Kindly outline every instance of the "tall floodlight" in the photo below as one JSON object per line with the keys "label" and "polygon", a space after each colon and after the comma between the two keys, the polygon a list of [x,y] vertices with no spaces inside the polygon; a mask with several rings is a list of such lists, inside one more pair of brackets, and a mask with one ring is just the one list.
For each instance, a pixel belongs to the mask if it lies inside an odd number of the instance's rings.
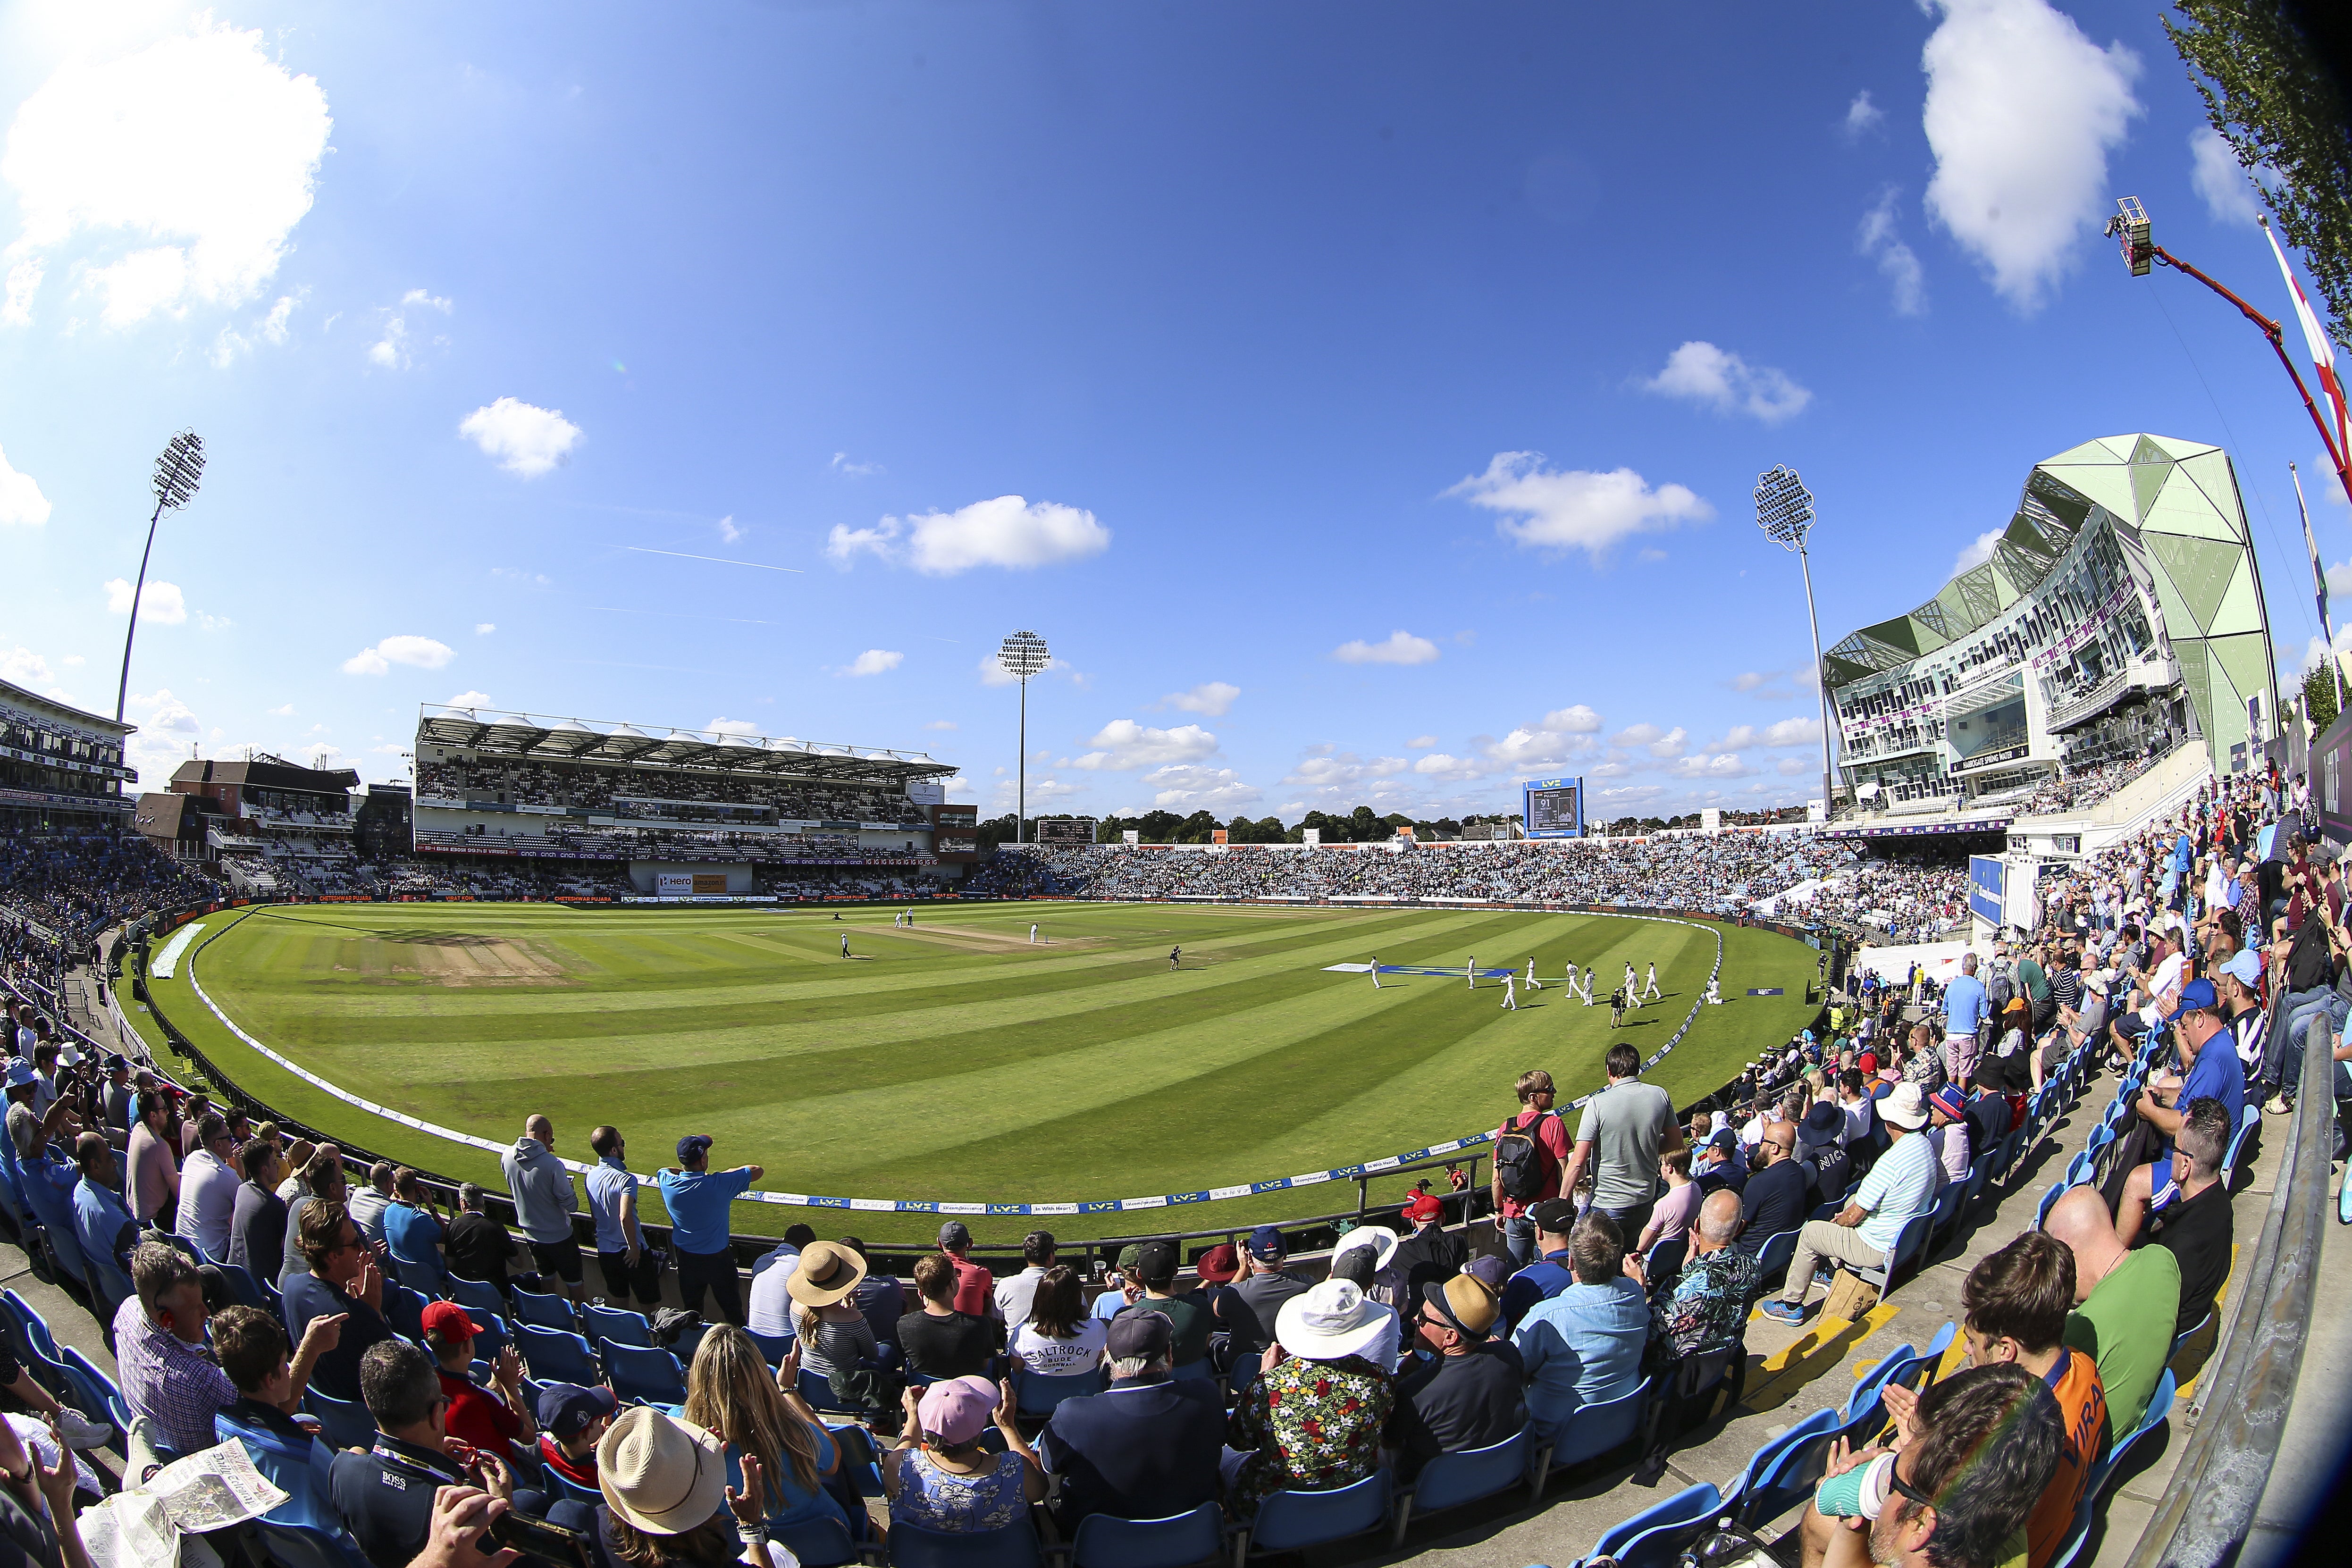
{"label": "tall floodlight", "polygon": [[1835,799],[1826,685],[1806,542],[1815,520],[1813,499],[1794,470],[1778,465],[1761,476],[1753,494],[1759,525],[1771,539],[1800,556],[1815,657],[1816,682],[1820,695],[1822,738],[1823,817],[1832,813]]}
{"label": "tall floodlight", "polygon": [[118,692],[116,721],[122,720],[127,695],[129,663],[140,613],[144,578],[161,511],[184,506],[197,493],[205,461],[202,440],[193,432],[184,430],[173,435],[156,461],[151,483],[156,500],[133,592]]}
{"label": "tall floodlight", "polygon": [[1016,843],[1025,842],[1025,695],[1027,680],[1046,669],[1051,656],[1045,641],[1033,631],[1021,630],[1004,638],[998,655],[1001,666],[1020,685],[1020,722],[1017,766]]}

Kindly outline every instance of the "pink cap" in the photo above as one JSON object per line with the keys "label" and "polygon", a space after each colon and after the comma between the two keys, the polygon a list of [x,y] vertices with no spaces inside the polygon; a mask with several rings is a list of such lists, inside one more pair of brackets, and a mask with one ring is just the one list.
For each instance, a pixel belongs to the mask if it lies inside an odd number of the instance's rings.
{"label": "pink cap", "polygon": [[1000,1401],[1000,1390],[985,1378],[970,1375],[933,1384],[920,1395],[918,1417],[924,1431],[959,1448],[974,1440],[989,1426]]}

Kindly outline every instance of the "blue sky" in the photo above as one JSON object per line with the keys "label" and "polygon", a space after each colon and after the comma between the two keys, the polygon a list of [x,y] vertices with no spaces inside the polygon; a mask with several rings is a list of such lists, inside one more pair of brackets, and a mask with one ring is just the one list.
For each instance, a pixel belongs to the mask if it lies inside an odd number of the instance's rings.
{"label": "blue sky", "polygon": [[191,747],[339,756],[370,779],[399,778],[418,701],[920,748],[964,767],[961,798],[1009,806],[1015,695],[981,667],[1004,632],[1040,630],[1059,661],[1031,690],[1031,806],[1284,814],[1366,802],[1422,814],[1515,806],[1521,778],[1581,771],[1609,812],[1803,800],[1820,764],[1797,565],[1756,531],[1748,496],[1759,469],[1791,463],[1820,498],[1814,568],[1825,641],[1923,600],[2011,508],[2030,465],[2092,436],[2143,429],[2223,444],[2238,460],[2286,667],[2317,632],[2285,465],[2301,462],[2327,559],[2352,555],[2312,429],[2257,335],[2177,275],[2131,280],[2096,230],[2120,193],[2144,198],[2162,240],[2278,315],[2287,307],[2242,175],[2195,149],[2200,110],[2148,6],[2012,0],[1765,8],[1347,4],[748,5],[687,7],[16,5],[0,13],[0,674],[110,712],[153,453],[192,425],[211,454],[203,494],[161,530],[131,684],[150,787]]}

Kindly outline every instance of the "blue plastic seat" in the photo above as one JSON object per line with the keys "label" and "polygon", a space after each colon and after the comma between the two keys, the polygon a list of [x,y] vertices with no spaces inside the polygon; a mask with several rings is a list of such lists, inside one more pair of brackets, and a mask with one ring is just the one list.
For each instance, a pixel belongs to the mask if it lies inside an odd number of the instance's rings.
{"label": "blue plastic seat", "polygon": [[62,1362],[68,1376],[80,1397],[74,1401],[94,1418],[110,1421],[126,1435],[136,1422],[116,1382],[73,1345],[62,1347]]}
{"label": "blue plastic seat", "polygon": [[688,1396],[683,1372],[676,1357],[667,1349],[607,1342],[602,1348],[613,1391],[623,1399],[659,1406],[682,1404]]}
{"label": "blue plastic seat", "polygon": [[2068,1188],[2068,1184],[2062,1181],[2047,1190],[2038,1204],[2032,1228],[2035,1231],[2043,1229],[2049,1214],[2060,1197]]}
{"label": "blue plastic seat", "polygon": [[272,1522],[265,1519],[255,1521],[266,1550],[280,1568],[373,1568],[371,1562],[346,1533]]}
{"label": "blue plastic seat", "polygon": [[1536,1480],[1538,1487],[1553,1473],[1604,1457],[1623,1447],[1639,1436],[1649,1402],[1654,1391],[1654,1378],[1645,1376],[1634,1388],[1614,1399],[1583,1406],[1568,1424],[1567,1429],[1547,1453],[1534,1456],[1545,1459],[1542,1475]]}
{"label": "blue plastic seat", "polygon": [[268,1301],[252,1274],[241,1265],[221,1261],[215,1265],[234,1303],[266,1311],[269,1310]]}
{"label": "blue plastic seat", "polygon": [[828,1379],[803,1367],[798,1375],[797,1391],[803,1401],[815,1412],[863,1416],[866,1413],[846,1406],[835,1397]]}
{"label": "blue plastic seat", "polygon": [[602,1382],[587,1340],[575,1333],[541,1327],[526,1321],[515,1323],[513,1330],[517,1349],[534,1378],[543,1382],[562,1382],[590,1387]]}
{"label": "blue plastic seat", "polygon": [[2246,1107],[2242,1124],[2231,1139],[2219,1174],[2225,1191],[2229,1190],[2233,1175],[2249,1140],[2260,1124],[2261,1115],[2260,1106],[2251,1104]]}
{"label": "blue plastic seat", "polygon": [[1930,1217],[1930,1234],[1927,1245],[1931,1249],[1955,1227],[1962,1213],[1967,1189],[1967,1179],[1948,1181],[1938,1190]]}
{"label": "blue plastic seat", "polygon": [[582,1331],[593,1345],[617,1344],[648,1348],[655,1346],[656,1343],[650,1322],[645,1315],[634,1311],[599,1306],[592,1303],[582,1308]]}
{"label": "blue plastic seat", "polygon": [[1102,1392],[1107,1385],[1105,1370],[1100,1364],[1087,1373],[1053,1376],[1023,1371],[1016,1378],[1017,1412],[1021,1416],[1042,1419],[1050,1416],[1056,1406],[1066,1398],[1088,1396]]}
{"label": "blue plastic seat", "polygon": [[[1346,1539],[1384,1527],[1390,1519],[1391,1490],[1388,1471],[1381,1469],[1346,1487],[1319,1490],[1283,1490],[1264,1500],[1247,1537],[1249,1554],[1290,1552]],[[892,1533],[895,1555],[897,1529]]]}
{"label": "blue plastic seat", "polygon": [[1186,1513],[1155,1520],[1133,1521],[1101,1513],[1090,1514],[1079,1523],[1072,1549],[1072,1568],[1186,1568],[1223,1557],[1225,1533],[1222,1511],[1213,1501]]}
{"label": "blue plastic seat", "polygon": [[326,1396],[314,1386],[306,1390],[303,1398],[305,1407],[320,1421],[324,1440],[334,1449],[372,1448],[377,1433],[376,1423],[362,1405]]}
{"label": "blue plastic seat", "polygon": [[1547,1458],[1539,1452],[1531,1457],[1529,1430],[1524,1427],[1511,1437],[1481,1448],[1440,1454],[1428,1461],[1418,1475],[1402,1508],[1397,1509],[1391,1548],[1401,1546],[1411,1521],[1497,1494],[1520,1485],[1529,1485],[1539,1493],[1546,1473],[1539,1469],[1531,1475],[1531,1458]]}
{"label": "blue plastic seat", "polygon": [[451,1298],[475,1314],[488,1312],[503,1316],[509,1314],[511,1310],[497,1287],[486,1281],[468,1280],[453,1274],[447,1279]]}
{"label": "blue plastic seat", "polygon": [[1894,1245],[1887,1249],[1884,1260],[1879,1265],[1853,1270],[1858,1277],[1877,1288],[1883,1295],[1891,1292],[1895,1280],[1906,1266],[1925,1264],[1933,1218],[1932,1212],[1915,1216],[1904,1224]]}
{"label": "blue plastic seat", "polygon": [[449,1277],[445,1264],[437,1251],[430,1257],[404,1256],[397,1249],[387,1246],[392,1276],[399,1284],[428,1299],[446,1299],[448,1294]]}
{"label": "blue plastic seat", "polygon": [[2087,1490],[2047,1568],[2069,1568],[2077,1559],[2085,1542],[2094,1521],[2095,1496]]}
{"label": "blue plastic seat", "polygon": [[519,1322],[565,1332],[575,1332],[578,1325],[568,1299],[562,1296],[529,1291],[517,1285],[511,1291],[513,1316]]}
{"label": "blue plastic seat", "polygon": [[772,1369],[779,1368],[785,1356],[791,1353],[797,1343],[796,1336],[766,1334],[746,1329],[748,1333],[760,1350],[763,1359]]}
{"label": "blue plastic seat", "polygon": [[1040,1547],[1025,1510],[1013,1524],[992,1531],[947,1532],[929,1531],[906,1521],[893,1525],[889,1538],[891,1560],[896,1568],[1037,1568],[1042,1562]]}
{"label": "blue plastic seat", "polygon": [[549,1494],[551,1502],[568,1500],[582,1502],[592,1508],[604,1505],[604,1498],[599,1489],[583,1485],[563,1475],[551,1465],[541,1465],[541,1472],[545,1484],[542,1490]]}
{"label": "blue plastic seat", "polygon": [[417,1291],[388,1281],[383,1287],[382,1296],[383,1316],[388,1326],[404,1337],[421,1344],[424,1334],[422,1316],[428,1300]]}
{"label": "blue plastic seat", "polygon": [[1678,1559],[1689,1531],[1712,1521],[1721,1509],[1722,1498],[1715,1485],[1702,1482],[1649,1507],[1604,1531],[1584,1562],[1590,1564],[1603,1557],[1612,1558],[1622,1568],[1667,1568]]}
{"label": "blue plastic seat", "polygon": [[1758,1283],[1760,1290],[1784,1279],[1787,1269],[1790,1266],[1801,1235],[1801,1230],[1793,1229],[1777,1233],[1764,1240],[1758,1252]]}
{"label": "blue plastic seat", "polygon": [[840,1520],[828,1514],[798,1522],[769,1525],[772,1540],[789,1549],[802,1568],[845,1568],[861,1561],[858,1549]]}
{"label": "blue plastic seat", "polygon": [[1227,1385],[1236,1395],[1247,1389],[1255,1380],[1263,1368],[1264,1352],[1249,1352],[1236,1356],[1227,1375]]}
{"label": "blue plastic seat", "polygon": [[1654,1244],[1644,1261],[1644,1271],[1653,1293],[1679,1274],[1687,1257],[1689,1241],[1687,1235],[1664,1238]]}
{"label": "blue plastic seat", "polygon": [[2091,1479],[2085,1500],[2096,1498],[2130,1449],[2148,1432],[2166,1420],[2175,1397],[2176,1386],[2172,1373],[2168,1369],[2160,1377],[2139,1423],[2133,1429],[2113,1443]]}
{"label": "blue plastic seat", "polygon": [[2168,1354],[2168,1364],[2178,1358],[2183,1349],[2190,1340],[2201,1333],[2214,1322],[2216,1312],[2210,1311],[2196,1324],[2177,1335]]}
{"label": "blue plastic seat", "polygon": [[1906,1342],[1889,1353],[1859,1377],[1855,1387],[1843,1408],[1843,1419],[1852,1420],[1877,1401],[1881,1388],[1900,1370],[1918,1358],[1918,1353]]}
{"label": "blue plastic seat", "polygon": [[237,1441],[244,1447],[258,1472],[287,1494],[287,1500],[264,1516],[274,1522],[332,1531],[342,1529],[341,1519],[331,1500],[331,1493],[319,1483],[325,1468],[313,1456],[323,1453],[331,1466],[331,1451],[314,1437],[298,1448],[264,1430],[247,1427],[216,1415],[214,1423],[216,1441]]}
{"label": "blue plastic seat", "polygon": [[1740,1523],[1752,1528],[1766,1524],[1807,1499],[1825,1470],[1828,1449],[1846,1427],[1836,1408],[1817,1411],[1759,1448],[1733,1489],[1727,1506]]}

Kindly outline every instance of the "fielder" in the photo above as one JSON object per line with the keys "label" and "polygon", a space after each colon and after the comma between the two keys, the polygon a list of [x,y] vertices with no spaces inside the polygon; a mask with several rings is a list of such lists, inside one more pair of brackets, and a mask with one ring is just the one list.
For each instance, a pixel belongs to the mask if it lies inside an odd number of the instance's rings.
{"label": "fielder", "polygon": [[1506,971],[1503,981],[1506,995],[1500,1006],[1504,1010],[1517,1010],[1517,994],[1514,976],[1509,971]]}
{"label": "fielder", "polygon": [[1531,991],[1542,989],[1542,986],[1537,973],[1536,960],[1531,956],[1528,964],[1528,970],[1525,983],[1528,989]]}
{"label": "fielder", "polygon": [[1034,922],[1029,930],[1029,940],[1032,945],[1036,944],[1039,939],[1039,925]]}
{"label": "fielder", "polygon": [[1657,985],[1654,961],[1647,965],[1647,977],[1643,997],[1644,1000],[1662,998],[1662,993]]}
{"label": "fielder", "polygon": [[1622,989],[1628,998],[1638,998],[1639,992],[1636,971],[1631,961],[1626,961]]}
{"label": "fielder", "polygon": [[1583,974],[1581,991],[1584,1005],[1588,1007],[1596,1005],[1594,994],[1594,972],[1589,965]]}
{"label": "fielder", "polygon": [[1371,980],[1375,989],[1382,988],[1379,978],[1380,969],[1380,963],[1376,955],[1371,956],[1370,967]]}
{"label": "fielder", "polygon": [[1475,955],[1465,960],[1465,977],[1470,988],[1475,989],[1475,986],[1476,973]]}
{"label": "fielder", "polygon": [[1169,960],[1171,972],[1180,967],[1181,956],[1181,946],[1172,946]]}
{"label": "fielder", "polygon": [[1705,998],[1706,1005],[1715,1006],[1722,1005],[1719,992],[1719,984],[1717,977],[1711,976],[1707,985]]}
{"label": "fielder", "polygon": [[845,931],[841,936],[841,956],[845,958],[850,957],[849,939]]}

